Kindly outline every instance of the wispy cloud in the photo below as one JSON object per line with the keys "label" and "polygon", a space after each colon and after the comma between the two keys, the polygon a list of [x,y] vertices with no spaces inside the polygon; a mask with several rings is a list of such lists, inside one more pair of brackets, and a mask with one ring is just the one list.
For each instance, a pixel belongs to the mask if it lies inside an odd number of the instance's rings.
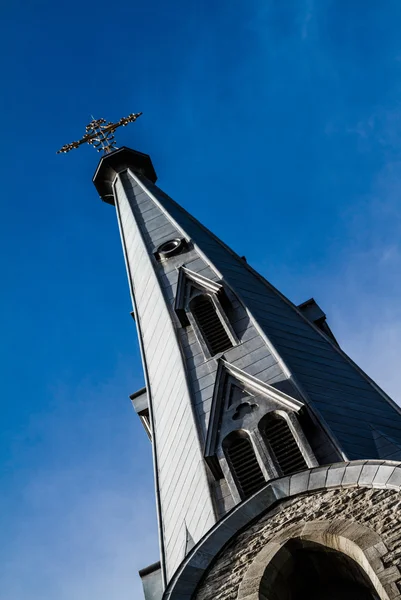
{"label": "wispy cloud", "polygon": [[[95,101],[108,119],[121,115],[122,102],[147,112],[135,132],[121,131],[118,136],[152,154],[162,187],[242,254],[253,255],[258,269],[298,303],[314,294],[344,349],[397,400],[401,398],[401,251],[400,202],[401,178],[400,41],[401,3],[390,0],[385,5],[339,0],[251,0],[244,2],[195,2],[151,0],[140,7],[117,1],[108,21],[110,31],[119,31],[112,44],[95,44],[84,30],[94,10],[107,12],[107,2],[71,2],[67,21],[59,15],[58,3],[43,1],[39,17],[36,4],[25,2],[22,22],[18,2],[7,5],[14,18],[1,40],[14,59],[6,61],[8,123],[10,127],[4,194],[4,272],[13,273],[6,290],[16,289],[3,311],[8,332],[4,355],[6,364],[14,352],[4,413],[15,411],[7,421],[3,461],[0,509],[3,518],[0,554],[1,594],[5,600],[127,600],[141,598],[141,584],[135,572],[158,557],[150,446],[128,403],[127,395],[141,385],[139,358],[126,356],[114,373],[108,356],[115,357],[116,348],[130,347],[125,333],[133,324],[122,320],[114,331],[110,314],[130,309],[107,291],[127,284],[113,274],[122,261],[116,230],[88,198],[93,156],[75,153],[56,165],[47,158],[58,145],[54,122],[61,123],[67,140]],[[26,92],[28,88],[31,120],[43,119],[41,152],[32,153],[24,166],[25,182],[19,176],[20,139],[26,134],[25,120],[18,117],[27,109]],[[79,39],[79,62],[62,39]],[[41,386],[42,379],[52,383],[48,399]],[[107,72],[108,83],[99,94],[97,86]],[[59,374],[64,362],[69,365],[67,374]],[[94,371],[82,382],[82,371]],[[70,91],[80,89],[74,103]],[[50,281],[54,294],[46,298]],[[105,335],[95,336],[102,324]]]}
{"label": "wispy cloud", "polygon": [[2,532],[1,562],[2,566],[2,599],[25,600],[29,589],[29,599],[41,600],[46,589],[46,597],[64,600],[87,600],[92,597],[100,600],[141,598],[142,588],[137,571],[158,559],[157,533],[150,445],[129,404],[127,393],[133,383],[131,374],[132,357],[126,357],[117,367],[113,377],[107,381],[91,382],[89,378],[75,385],[60,382],[52,386],[53,410],[44,414],[33,414],[29,428],[16,447],[16,452],[33,453],[33,462],[28,470],[20,473],[14,487],[13,496],[1,496],[0,507],[3,515],[9,515]]}
{"label": "wispy cloud", "polygon": [[140,597],[141,585],[136,571],[147,565],[146,560],[154,551],[154,513],[149,495],[149,489],[145,486],[122,488],[118,486],[106,488],[94,485],[88,485],[85,479],[92,476],[84,471],[38,473],[35,481],[29,482],[24,492],[25,498],[26,514],[22,516],[11,542],[7,547],[6,569],[2,579],[2,592],[4,598],[24,599],[29,588],[31,598],[40,598],[40,591],[46,590],[48,596],[65,600],[86,600],[93,597],[104,600]]}
{"label": "wispy cloud", "polygon": [[[333,252],[337,252],[335,266],[313,275],[309,282],[313,294],[320,299],[335,333],[347,353],[401,405],[401,302],[401,206],[399,200],[401,192],[401,163],[396,149],[372,180],[371,192],[343,211],[342,217],[349,235],[333,245]],[[377,140],[368,139],[373,135],[387,135],[381,130],[374,133],[372,128],[368,128],[366,136],[371,144],[377,144]]]}
{"label": "wispy cloud", "polygon": [[[320,260],[318,246],[313,256],[301,264],[295,263],[286,265],[272,266],[272,257],[267,256],[262,267],[268,277],[275,272],[276,282],[293,299],[304,300],[312,294],[320,302],[336,335],[352,358],[388,392],[401,402],[401,252],[401,112],[399,74],[399,49],[388,35],[382,44],[377,21],[389,22],[391,11],[386,16],[372,8],[363,15],[362,22],[350,3],[342,2],[335,6],[331,3],[304,0],[293,5],[290,11],[281,10],[281,4],[271,3],[268,10],[261,6],[265,19],[256,26],[268,60],[280,58],[285,75],[277,68],[266,84],[288,91],[284,84],[291,81],[301,102],[306,89],[311,86],[306,112],[299,117],[305,125],[305,135],[314,136],[312,141],[319,149],[315,155],[308,144],[309,160],[315,160],[315,171],[308,171],[309,177],[320,190],[321,198],[316,202],[308,197],[307,202],[314,202],[311,217],[315,228],[321,227],[320,249],[324,250],[325,260]],[[302,237],[304,228],[308,225],[304,219],[293,234],[307,246],[308,241]],[[331,180],[339,196],[332,199],[335,209],[328,205]],[[292,233],[284,221],[279,227],[284,239]],[[356,37],[352,25],[355,18],[361,24],[361,35]],[[372,57],[364,51],[368,42],[377,49]],[[298,108],[288,104],[290,120]],[[393,3],[395,20],[401,16]],[[291,133],[299,131],[293,119]],[[314,122],[314,114],[321,114],[322,120]],[[326,140],[316,133],[316,127],[325,136]],[[288,165],[290,170],[294,169],[295,162]],[[294,208],[288,200],[289,211]],[[336,232],[329,219],[336,224]]]}
{"label": "wispy cloud", "polygon": [[301,29],[301,38],[305,41],[308,37],[315,10],[315,4],[314,0],[306,0],[304,10],[305,8],[305,13],[302,20]]}

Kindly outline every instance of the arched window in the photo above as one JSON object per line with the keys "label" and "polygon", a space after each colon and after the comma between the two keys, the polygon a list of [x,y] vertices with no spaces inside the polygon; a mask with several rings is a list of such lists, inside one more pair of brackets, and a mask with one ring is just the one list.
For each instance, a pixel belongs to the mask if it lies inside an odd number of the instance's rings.
{"label": "arched window", "polygon": [[261,488],[266,482],[258,462],[248,435],[244,432],[233,432],[226,437],[223,441],[222,447],[239,492],[242,499],[247,498]]}
{"label": "arched window", "polygon": [[266,415],[259,424],[259,428],[277,466],[283,475],[286,475],[308,468],[308,466],[295,438],[286,419],[282,416],[273,412]]}
{"label": "arched window", "polygon": [[212,356],[231,348],[233,344],[223,323],[218,313],[215,305],[212,299],[208,294],[198,295],[189,302],[189,308],[205,343],[209,351]]}

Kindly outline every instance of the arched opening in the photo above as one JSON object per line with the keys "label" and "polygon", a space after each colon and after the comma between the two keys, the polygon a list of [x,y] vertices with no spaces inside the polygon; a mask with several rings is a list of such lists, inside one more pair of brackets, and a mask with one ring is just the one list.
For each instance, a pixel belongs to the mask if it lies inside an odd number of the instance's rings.
{"label": "arched opening", "polygon": [[356,561],[343,553],[318,543],[299,539],[290,539],[274,556],[266,569],[260,582],[259,593],[259,600],[380,600],[372,583],[364,571]]}
{"label": "arched opening", "polygon": [[242,431],[231,432],[223,441],[222,447],[238,490],[242,499],[247,498],[264,486],[266,482],[258,462],[251,442],[247,434]]}
{"label": "arched opening", "polygon": [[219,315],[212,299],[208,294],[196,295],[189,303],[189,308],[205,343],[209,351],[212,356],[231,348],[233,344]]}
{"label": "arched opening", "polygon": [[274,412],[270,412],[259,422],[259,428],[267,446],[278,469],[282,475],[287,475],[308,468],[306,461],[291,430],[287,421],[283,416]]}

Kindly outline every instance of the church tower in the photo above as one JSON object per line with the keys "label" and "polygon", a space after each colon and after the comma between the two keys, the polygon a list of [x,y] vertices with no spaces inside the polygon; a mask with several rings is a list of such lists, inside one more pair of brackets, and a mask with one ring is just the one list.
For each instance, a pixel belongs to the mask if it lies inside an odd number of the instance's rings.
{"label": "church tower", "polygon": [[401,597],[401,462],[401,409],[341,349],[326,320],[326,315],[313,299],[296,306],[156,185],[156,174],[149,155],[123,147],[103,155],[92,180],[102,200],[115,207],[121,237],[143,363],[146,387],[130,396],[152,444],[160,545],[160,561],[140,571],[146,600],[335,600],[395,599]]}

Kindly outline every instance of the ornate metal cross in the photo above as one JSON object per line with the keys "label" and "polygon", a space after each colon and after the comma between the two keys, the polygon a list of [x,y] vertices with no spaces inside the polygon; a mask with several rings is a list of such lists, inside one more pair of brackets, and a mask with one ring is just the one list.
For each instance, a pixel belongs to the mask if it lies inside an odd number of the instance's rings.
{"label": "ornate metal cross", "polygon": [[66,153],[75,148],[77,148],[82,144],[87,143],[95,147],[98,152],[102,151],[106,154],[117,148],[114,133],[117,128],[121,126],[125,126],[129,123],[136,121],[137,118],[142,115],[142,112],[134,114],[134,112],[127,117],[121,118],[118,122],[114,123],[110,122],[107,123],[105,119],[93,119],[86,127],[86,134],[79,140],[65,145],[56,153]]}

